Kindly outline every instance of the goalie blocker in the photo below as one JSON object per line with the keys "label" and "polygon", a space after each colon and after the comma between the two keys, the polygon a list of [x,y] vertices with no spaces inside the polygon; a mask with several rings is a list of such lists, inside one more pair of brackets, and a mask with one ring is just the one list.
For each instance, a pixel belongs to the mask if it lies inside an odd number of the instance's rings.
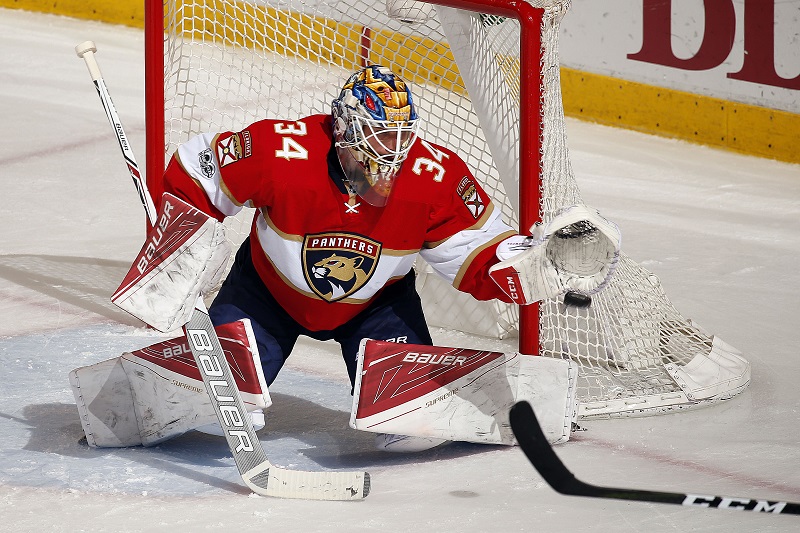
{"label": "goalie blocker", "polygon": [[225,267],[231,254],[231,246],[226,238],[223,224],[175,196],[167,193],[163,195],[158,217],[154,225],[149,229],[145,243],[122,283],[111,298],[113,303],[159,331],[166,332],[179,328],[188,322],[198,297],[220,282],[225,272]]}
{"label": "goalie blocker", "polygon": [[548,441],[553,444],[566,442],[577,417],[575,390],[577,367],[570,361],[511,353],[503,353],[468,349],[394,343],[366,339],[361,343],[350,423],[352,428],[371,432],[479,443],[512,445],[516,443],[509,421],[509,409],[518,401],[525,400],[535,406]]}

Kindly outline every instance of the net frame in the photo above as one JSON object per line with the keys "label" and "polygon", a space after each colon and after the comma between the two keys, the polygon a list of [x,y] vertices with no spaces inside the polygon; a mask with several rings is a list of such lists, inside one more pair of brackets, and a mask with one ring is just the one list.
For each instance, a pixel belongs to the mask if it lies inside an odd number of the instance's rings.
{"label": "net frame", "polygon": [[[582,418],[653,414],[712,404],[740,393],[749,384],[749,363],[733,360],[741,375],[725,386],[718,375],[710,396],[699,397],[679,383],[680,372],[702,357],[716,356],[734,353],[680,314],[669,302],[657,278],[623,254],[614,281],[586,308],[567,305],[562,297],[519,308],[507,306],[493,316],[503,335],[512,332],[518,321],[519,352],[573,360],[580,366],[578,390]],[[354,22],[336,10],[342,2],[326,2],[314,13],[304,11],[309,5],[303,0],[276,0],[277,5],[293,3],[302,6],[290,15],[264,15],[263,6],[272,0],[146,0],[145,11],[147,179],[153,195],[161,195],[160,182],[167,156],[185,137],[175,140],[165,124],[189,122],[189,126],[181,125],[181,135],[209,131],[193,117],[165,116],[166,87],[198,85],[205,73],[172,71],[169,63],[182,54],[181,46],[222,28],[221,39],[229,46],[257,42],[249,26],[261,24],[269,28],[271,42],[307,59],[312,53],[349,70],[370,64],[374,48],[430,47],[418,52],[420,65],[431,60],[427,53],[456,55],[431,67],[438,87],[458,98],[480,101],[474,79],[493,81],[490,76],[461,75],[459,68],[467,64],[454,47],[431,39],[414,41],[395,23],[390,32]],[[560,207],[582,202],[574,178],[568,153],[561,98],[558,47],[559,22],[571,5],[571,0],[434,0],[436,17],[446,18],[451,32],[441,38],[458,45],[452,27],[466,35],[480,31],[501,43],[486,57],[493,68],[499,67],[499,85],[507,78],[519,79],[509,90],[513,117],[507,154],[513,163],[510,169],[498,170],[505,158],[494,155],[494,164],[482,173],[513,174],[513,179],[487,189],[510,222],[524,233],[537,221],[550,219]],[[423,291],[446,306],[462,307],[450,287],[425,283]],[[202,15],[198,24],[171,34],[167,30],[189,9]],[[484,163],[483,156],[471,158],[469,147],[452,146],[474,169]],[[401,74],[414,85],[416,72],[414,64],[404,63]],[[246,70],[263,58],[254,54],[234,67]],[[261,117],[258,112],[238,119],[239,128]],[[378,0],[351,0],[360,7],[384,5]],[[482,14],[461,19],[446,9]],[[493,113],[484,109],[479,130]],[[464,329],[472,329],[471,317],[464,317]],[[485,305],[478,305],[472,315],[484,314]],[[481,69],[480,56],[468,68]],[[345,79],[341,76],[330,81],[335,88]],[[447,103],[457,110],[460,103],[454,100]],[[213,82],[227,81],[223,73]],[[416,99],[425,103],[427,93]]]}
{"label": "net frame", "polygon": [[[147,145],[145,171],[149,187],[156,198],[163,192],[159,180],[152,178],[162,174],[171,147],[159,102],[167,100],[164,88],[168,64],[163,60],[165,19],[176,16],[166,7],[170,0],[145,0],[145,53],[146,57],[145,84],[147,101],[145,115]],[[541,88],[538,69],[517,69],[521,102],[519,109],[519,178],[519,203],[510,212],[506,202],[504,213],[511,218],[518,218],[520,231],[524,233],[535,223],[541,220],[539,177],[542,171],[539,153],[542,119],[540,112]],[[509,0],[451,1],[441,0],[435,4],[519,20],[520,30],[519,54],[522,65],[531,60],[537,63],[542,47],[540,30],[545,10],[528,3]],[[520,352],[530,354],[539,354],[538,337],[538,303],[518,309]],[[357,31],[362,44],[369,37],[370,29],[365,27]],[[166,147],[162,148],[156,140],[167,138]],[[208,5],[217,4],[224,6],[225,2],[208,1]],[[506,321],[510,324],[516,320],[512,315]],[[570,2],[566,1],[562,10],[568,9]],[[445,74],[443,81],[448,82]]]}

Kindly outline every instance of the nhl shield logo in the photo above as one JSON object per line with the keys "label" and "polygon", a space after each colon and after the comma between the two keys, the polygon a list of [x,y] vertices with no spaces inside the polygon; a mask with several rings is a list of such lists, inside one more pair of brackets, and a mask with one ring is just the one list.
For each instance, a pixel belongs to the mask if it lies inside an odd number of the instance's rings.
{"label": "nhl shield logo", "polygon": [[305,277],[313,292],[326,301],[333,302],[346,298],[362,287],[372,276],[376,268],[382,245],[377,241],[352,233],[338,232],[308,235],[304,239],[302,252]]}

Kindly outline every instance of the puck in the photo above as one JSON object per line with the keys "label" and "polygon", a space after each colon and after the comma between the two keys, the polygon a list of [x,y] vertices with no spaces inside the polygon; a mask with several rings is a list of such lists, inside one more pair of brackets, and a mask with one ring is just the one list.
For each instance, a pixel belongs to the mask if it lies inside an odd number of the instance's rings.
{"label": "puck", "polygon": [[590,296],[574,292],[567,292],[564,296],[564,301],[565,305],[569,306],[580,307],[587,307],[591,305],[592,300]]}

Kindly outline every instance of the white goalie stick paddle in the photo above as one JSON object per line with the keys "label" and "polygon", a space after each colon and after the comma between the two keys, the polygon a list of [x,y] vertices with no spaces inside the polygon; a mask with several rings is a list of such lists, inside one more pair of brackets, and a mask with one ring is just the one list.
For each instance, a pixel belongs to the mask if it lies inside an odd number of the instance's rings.
{"label": "white goalie stick paddle", "polygon": [[[277,467],[270,463],[256,434],[205,306],[202,297],[198,297],[193,313],[183,329],[213,406],[238,469],[245,484],[256,494],[276,497],[321,500],[360,500],[367,496],[370,490],[370,475],[366,472],[315,472],[290,470]],[[118,140],[130,174],[133,180],[151,225],[155,225],[157,218],[156,209],[140,173],[128,141],[95,59],[96,46],[91,40],[75,46],[76,54],[85,60],[96,89]]]}
{"label": "white goalie stick paddle", "polygon": [[586,483],[577,479],[566,467],[546,440],[538,421],[529,403],[523,401],[515,404],[510,411],[510,421],[512,429],[520,447],[542,477],[553,489],[562,494],[576,496],[682,505],[686,506],[760,512],[779,514],[800,514],[800,504],[785,501],[722,496],[691,493],[681,493],[598,486]]}

